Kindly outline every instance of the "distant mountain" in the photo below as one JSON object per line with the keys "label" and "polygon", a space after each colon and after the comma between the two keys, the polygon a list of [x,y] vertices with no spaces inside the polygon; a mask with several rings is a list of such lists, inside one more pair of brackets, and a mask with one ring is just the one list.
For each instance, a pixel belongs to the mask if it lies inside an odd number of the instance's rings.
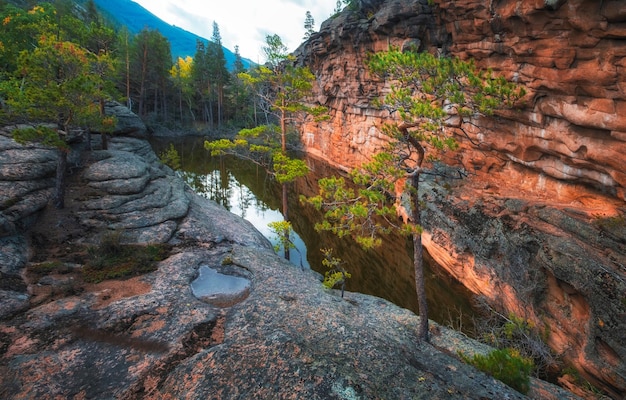
{"label": "distant mountain", "polygon": [[[200,40],[206,43],[207,39],[165,22],[138,4],[130,0],[93,0],[112,20],[120,25],[125,25],[131,33],[138,33],[145,27],[157,30],[170,41],[172,56],[175,58],[179,57],[194,56],[196,51],[196,41]],[[236,55],[229,49],[223,47],[228,68],[231,69]],[[242,60],[246,68],[255,63],[247,59],[243,58]]]}

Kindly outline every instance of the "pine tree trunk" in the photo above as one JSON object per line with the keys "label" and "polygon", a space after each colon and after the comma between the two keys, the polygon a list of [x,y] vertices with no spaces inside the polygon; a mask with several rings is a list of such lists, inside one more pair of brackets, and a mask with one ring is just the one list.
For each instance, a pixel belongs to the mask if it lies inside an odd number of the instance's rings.
{"label": "pine tree trunk", "polygon": [[58,209],[64,209],[65,185],[65,174],[67,166],[67,151],[63,149],[58,150],[59,155],[57,163],[56,175],[55,188],[54,199],[53,197],[54,206]]}
{"label": "pine tree trunk", "polygon": [[[282,200],[283,216],[285,221],[289,222],[288,201],[288,188],[287,183],[282,183]],[[285,239],[284,242],[284,257],[286,260],[290,260],[289,237],[290,232],[286,229],[283,233]]]}
{"label": "pine tree trunk", "polygon": [[[413,247],[414,253],[413,257],[414,265],[416,292],[418,303],[420,319],[420,325],[418,331],[418,336],[421,341],[429,342],[429,334],[428,309],[424,279],[423,256],[422,240],[421,233],[413,233]],[[410,192],[412,207],[412,219],[415,224],[420,225],[421,221],[421,213],[418,193],[419,179],[419,174],[415,173],[411,178],[411,187]]]}
{"label": "pine tree trunk", "polygon": [[[286,155],[286,114],[283,107],[281,110],[280,125],[281,123],[281,149],[283,154]],[[288,190],[287,183],[282,183],[282,196],[283,214],[285,221],[289,221],[288,204]],[[285,240],[285,259],[290,260],[290,255],[289,248],[287,244],[289,240]],[[286,230],[284,233],[286,239],[288,239],[289,232]],[[285,104],[283,100],[283,106]]]}
{"label": "pine tree trunk", "polygon": [[[102,129],[104,130],[101,133],[101,137],[102,149],[104,150],[108,150],[108,139],[106,129]],[[100,98],[100,115],[103,119],[105,116],[105,104],[104,99]]]}
{"label": "pine tree trunk", "polygon": [[102,150],[108,150],[108,140],[107,133],[105,132],[101,132],[101,142]]}

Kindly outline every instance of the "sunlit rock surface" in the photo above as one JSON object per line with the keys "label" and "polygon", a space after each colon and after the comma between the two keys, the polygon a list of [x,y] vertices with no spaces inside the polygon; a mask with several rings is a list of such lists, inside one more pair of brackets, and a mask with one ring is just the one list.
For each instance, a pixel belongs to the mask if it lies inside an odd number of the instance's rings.
{"label": "sunlit rock surface", "polygon": [[362,2],[360,11],[347,11],[329,21],[295,52],[300,63],[309,66],[317,77],[314,100],[330,108],[330,121],[309,123],[300,131],[306,151],[347,170],[367,160],[387,142],[381,128],[388,116],[369,105],[388,88],[368,73],[364,63],[369,52],[411,46],[421,50],[474,59],[478,66],[494,70],[529,89],[522,108],[499,113],[492,119],[478,119],[464,126],[467,136],[457,131],[462,150],[442,160],[464,168],[469,176],[460,182],[439,179],[436,184],[424,185],[425,199],[434,201],[423,214],[425,246],[435,259],[474,292],[489,299],[491,304],[505,312],[514,312],[549,327],[552,348],[580,370],[582,376],[618,398],[626,393],[626,288],[626,85],[626,15],[623,1],[568,0],[564,1],[435,1],[431,8],[426,0],[379,0]]}

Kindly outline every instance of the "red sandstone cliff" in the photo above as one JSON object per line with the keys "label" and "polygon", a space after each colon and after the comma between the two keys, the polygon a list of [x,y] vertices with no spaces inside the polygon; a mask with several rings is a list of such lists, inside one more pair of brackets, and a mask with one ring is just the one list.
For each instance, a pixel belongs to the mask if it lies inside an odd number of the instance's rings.
{"label": "red sandstone cliff", "polygon": [[347,169],[367,160],[386,140],[379,127],[387,117],[369,104],[384,90],[382,83],[372,79],[363,63],[368,53],[394,46],[417,45],[422,50],[475,59],[480,67],[489,67],[529,88],[524,109],[504,112],[494,118],[472,121],[477,125],[465,127],[476,147],[459,135],[463,148],[453,159],[469,171],[471,176],[446,193],[432,184],[425,185],[431,205],[425,214],[425,245],[437,260],[474,292],[489,299],[492,304],[520,314],[550,327],[549,343],[556,352],[579,369],[583,376],[618,398],[626,393],[626,206],[626,6],[623,1],[565,0],[436,1],[432,9],[426,0],[362,0],[360,11],[346,11],[323,24],[319,32],[295,52],[299,59],[313,70],[319,81],[315,99],[331,109],[332,120],[303,126],[302,139],[308,152]]}

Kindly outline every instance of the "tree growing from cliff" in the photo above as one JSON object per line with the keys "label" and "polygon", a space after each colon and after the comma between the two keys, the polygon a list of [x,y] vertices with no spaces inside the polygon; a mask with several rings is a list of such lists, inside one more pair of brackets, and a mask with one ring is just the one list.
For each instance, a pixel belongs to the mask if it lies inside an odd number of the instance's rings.
{"label": "tree growing from cliff", "polygon": [[53,123],[56,127],[40,126],[28,129],[18,129],[13,132],[14,139],[19,142],[39,142],[57,148],[59,155],[56,176],[56,185],[53,203],[58,208],[64,208],[65,176],[69,147],[67,140],[72,127],[80,126],[92,128],[105,132],[115,126],[115,120],[103,115],[101,107],[102,101],[107,98],[104,81],[106,73],[102,71],[108,60],[104,55],[96,56],[80,46],[70,42],[59,41],[53,38],[42,37],[33,51],[29,52],[23,51],[18,58],[16,73],[10,80],[3,82],[1,91],[6,98],[6,105],[13,119],[23,119],[28,121]]}
{"label": "tree growing from cliff", "polygon": [[420,176],[429,169],[430,162],[441,152],[458,148],[450,122],[457,120],[456,132],[462,132],[465,126],[480,115],[491,115],[498,107],[510,107],[525,94],[523,89],[488,71],[479,71],[472,62],[409,51],[390,50],[372,55],[368,61],[369,71],[390,83],[390,91],[375,104],[389,112],[392,122],[383,126],[382,130],[389,138],[388,146],[369,161],[349,173],[350,183],[339,177],[322,178],[319,182],[319,195],[303,200],[325,211],[323,222],[316,224],[318,230],[330,231],[341,237],[352,236],[364,249],[382,245],[381,237],[395,230],[413,239],[415,280],[420,316],[419,339],[429,341],[428,315],[423,272],[419,188]]}
{"label": "tree growing from cliff", "polygon": [[[288,155],[288,134],[295,131],[294,126],[302,122],[308,117],[322,118],[326,110],[322,107],[310,106],[306,101],[311,94],[315,77],[308,68],[294,66],[292,57],[288,55],[287,49],[278,35],[267,35],[266,40],[267,45],[264,49],[268,63],[249,72],[238,75],[254,89],[261,103],[267,106],[267,123],[254,128],[241,130],[234,140],[223,139],[205,143],[205,147],[213,155],[229,154],[250,160],[261,166],[282,185],[282,211],[285,221],[289,221],[288,202],[288,184],[308,173],[308,168],[303,161]],[[289,246],[284,246],[285,258],[289,259]],[[287,228],[284,233],[285,238],[290,237]]]}
{"label": "tree growing from cliff", "polygon": [[305,18],[304,26],[305,32],[303,39],[304,40],[308,40],[315,31],[315,22],[313,17],[310,11],[306,11]]}

